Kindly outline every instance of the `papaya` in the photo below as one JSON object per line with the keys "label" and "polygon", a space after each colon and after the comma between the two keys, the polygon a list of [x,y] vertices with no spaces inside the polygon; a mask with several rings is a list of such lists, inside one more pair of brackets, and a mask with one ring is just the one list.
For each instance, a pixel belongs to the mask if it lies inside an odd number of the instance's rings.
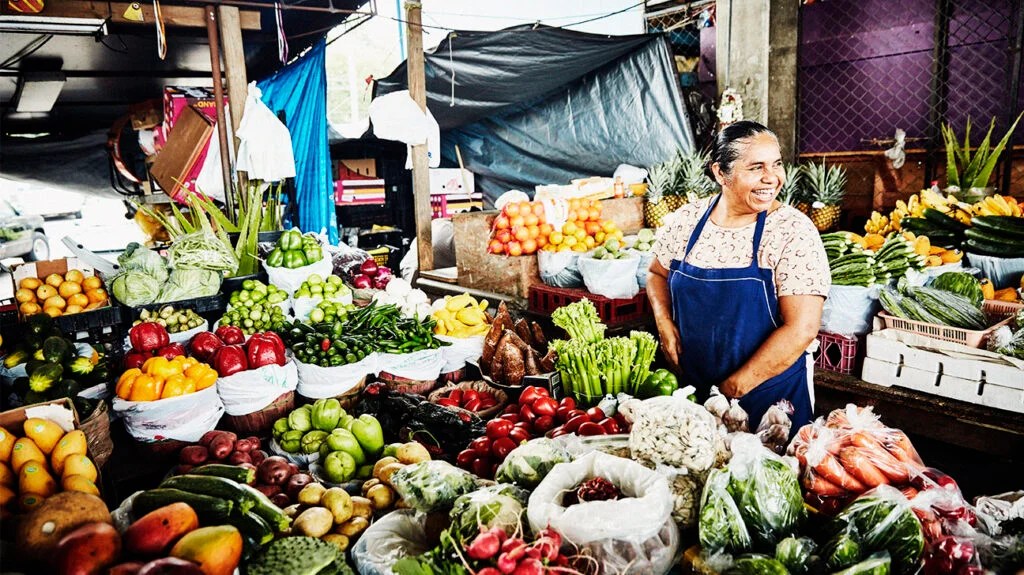
{"label": "papaya", "polygon": [[204,575],[231,575],[240,561],[243,547],[243,540],[238,528],[228,525],[199,528],[184,535],[173,547],[170,552],[170,556],[199,563]]}
{"label": "papaya", "polygon": [[54,422],[46,419],[38,418],[29,418],[24,422],[23,427],[25,432],[25,436],[33,440],[39,448],[45,454],[50,454],[64,434],[63,429]]}
{"label": "papaya", "polygon": [[50,458],[52,468],[57,475],[63,475],[64,460],[67,456],[73,454],[85,455],[87,452],[87,442],[85,434],[82,430],[74,430],[64,435],[58,442],[53,451]]}
{"label": "papaya", "polygon": [[25,437],[21,437],[15,442],[13,447],[11,459],[11,468],[15,473],[19,473],[22,467],[30,461],[46,462],[46,458],[43,453],[32,439]]}
{"label": "papaya", "polygon": [[62,575],[98,575],[106,572],[106,569],[117,561],[121,548],[121,537],[112,525],[102,522],[95,522],[82,525],[64,536],[57,544],[57,562],[58,572]]}
{"label": "papaya", "polygon": [[148,513],[136,521],[125,531],[123,540],[126,551],[136,556],[161,556],[183,536],[199,527],[199,519],[192,507],[182,501],[159,508]]}
{"label": "papaya", "polygon": [[13,488],[17,483],[17,477],[7,464],[0,462],[0,485]]}
{"label": "papaya", "polygon": [[48,497],[54,494],[58,491],[56,482],[47,470],[44,462],[31,461],[23,465],[19,473],[19,493],[33,493],[44,497]]}
{"label": "papaya", "polygon": [[[995,290],[994,286],[991,281],[987,278],[981,278],[980,283],[984,299],[989,300],[995,299]],[[1021,279],[1024,281],[1024,278]]]}
{"label": "papaya", "polygon": [[[93,495],[77,492],[63,492],[26,506],[23,495],[23,506],[31,508],[18,524],[15,540],[18,550],[27,561],[38,561],[50,566],[56,562],[56,552],[58,544],[63,537],[83,525],[98,522],[112,524],[110,513],[102,499]],[[39,498],[32,494],[27,494],[31,497]]]}
{"label": "papaya", "polygon": [[62,482],[62,487],[64,491],[74,491],[86,493],[99,496],[100,492],[96,484],[86,476],[80,475],[68,475],[63,477]]}
{"label": "papaya", "polygon": [[97,470],[93,462],[85,454],[73,454],[68,456],[64,459],[62,477],[74,475],[82,475],[86,477],[91,481],[96,482],[98,475]]}
{"label": "papaya", "polygon": [[6,429],[0,428],[0,462],[6,463],[10,462],[14,445],[16,438],[8,431]]}

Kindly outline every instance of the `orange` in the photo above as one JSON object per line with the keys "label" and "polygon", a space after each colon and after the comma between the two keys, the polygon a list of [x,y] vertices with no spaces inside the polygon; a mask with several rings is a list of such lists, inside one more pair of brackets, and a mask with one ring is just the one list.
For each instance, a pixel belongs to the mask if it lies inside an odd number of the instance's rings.
{"label": "orange", "polygon": [[66,299],[74,295],[81,293],[82,289],[81,284],[73,282],[65,281],[58,288],[58,292],[60,296]]}
{"label": "orange", "polygon": [[87,292],[95,289],[102,288],[103,284],[101,280],[98,276],[92,276],[84,278],[82,282],[82,286],[83,290]]}
{"label": "orange", "polygon": [[21,314],[25,316],[36,314],[41,312],[42,310],[41,306],[34,302],[27,302],[22,304],[19,308]]}
{"label": "orange", "polygon": [[47,307],[43,309],[43,313],[44,313],[54,318],[59,317],[63,315],[63,310],[57,307]]}
{"label": "orange", "polygon": [[552,231],[549,235],[548,240],[550,244],[556,245],[561,244],[564,238],[562,232],[556,231]]}
{"label": "orange", "polygon": [[84,281],[85,277],[81,270],[73,269],[67,272],[64,277],[66,282],[72,282],[80,284]]}
{"label": "orange", "polygon": [[45,279],[44,283],[51,286],[55,288],[59,287],[64,281],[64,278],[59,274],[54,273],[47,276]]}
{"label": "orange", "polygon": [[90,302],[95,303],[103,302],[108,299],[108,295],[105,289],[99,288],[95,288],[87,291],[86,294]]}
{"label": "orange", "polygon": [[67,304],[66,300],[62,297],[58,295],[53,296],[48,298],[44,301],[43,306],[44,308],[55,307],[63,310]]}
{"label": "orange", "polygon": [[76,305],[69,305],[65,308],[64,313],[66,315],[70,315],[82,312],[84,307]]}
{"label": "orange", "polygon": [[39,288],[43,283],[37,278],[28,277],[22,279],[19,284],[19,288],[31,290],[35,290]]}
{"label": "orange", "polygon": [[104,300],[105,301],[101,301],[90,303],[85,307],[85,310],[91,310],[99,308],[105,306],[107,302]]}
{"label": "orange", "polygon": [[66,298],[69,306],[78,306],[82,308],[88,306],[90,302],[88,298],[85,294],[81,293],[76,293]]}
{"label": "orange", "polygon": [[36,293],[37,298],[42,301],[54,296],[59,295],[57,290],[54,286],[46,285],[42,285],[37,288]]}
{"label": "orange", "polygon": [[18,303],[34,302],[36,299],[36,295],[31,289],[21,288],[16,291],[15,298]]}

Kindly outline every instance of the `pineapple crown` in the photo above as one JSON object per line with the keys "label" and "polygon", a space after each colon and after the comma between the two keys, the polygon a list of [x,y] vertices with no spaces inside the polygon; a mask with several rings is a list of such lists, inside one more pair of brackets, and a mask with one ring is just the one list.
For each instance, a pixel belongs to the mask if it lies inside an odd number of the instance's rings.
{"label": "pineapple crown", "polygon": [[827,166],[823,157],[820,165],[813,162],[802,167],[807,199],[812,202],[819,202],[827,206],[840,204],[844,196],[847,179],[845,171],[840,165]]}
{"label": "pineapple crown", "polygon": [[800,202],[804,201],[804,191],[802,188],[803,173],[800,167],[794,164],[785,164],[785,182],[781,188],[777,198],[779,202],[790,205],[794,205]]}

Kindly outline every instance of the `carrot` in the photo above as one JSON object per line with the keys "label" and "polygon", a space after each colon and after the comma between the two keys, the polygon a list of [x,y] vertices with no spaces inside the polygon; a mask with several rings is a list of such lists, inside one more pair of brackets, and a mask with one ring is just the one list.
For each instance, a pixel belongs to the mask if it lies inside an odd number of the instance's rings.
{"label": "carrot", "polygon": [[917,489],[911,486],[905,486],[900,490],[903,495],[909,500],[914,499],[917,495],[919,493]]}
{"label": "carrot", "polygon": [[848,491],[859,493],[866,491],[865,485],[854,476],[848,472],[832,454],[826,452],[818,464],[813,467],[813,471],[826,480]]}
{"label": "carrot", "polygon": [[890,482],[897,484],[904,483],[909,480],[909,474],[907,466],[886,450],[882,443],[870,434],[866,432],[858,432],[850,435],[851,445],[860,449],[863,454],[867,456],[873,465],[887,477]]}
{"label": "carrot", "polygon": [[869,456],[864,451],[859,448],[853,447],[848,447],[841,450],[839,457],[839,461],[846,470],[848,472],[870,488],[889,483],[889,479],[873,464]]}
{"label": "carrot", "polygon": [[825,479],[808,468],[801,476],[801,484],[809,491],[824,497],[831,497],[847,495],[847,491],[835,484]]}
{"label": "carrot", "polygon": [[895,456],[902,461],[906,463],[921,466],[922,462],[910,440],[901,430],[892,430],[887,434],[886,439],[883,443],[888,450]]}

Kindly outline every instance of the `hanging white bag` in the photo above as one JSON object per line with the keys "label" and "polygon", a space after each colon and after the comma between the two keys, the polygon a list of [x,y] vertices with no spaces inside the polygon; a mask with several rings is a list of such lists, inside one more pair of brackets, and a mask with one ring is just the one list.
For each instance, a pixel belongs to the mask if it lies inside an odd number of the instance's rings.
{"label": "hanging white bag", "polygon": [[289,361],[283,366],[272,364],[236,373],[230,376],[218,378],[216,385],[217,391],[227,414],[231,416],[247,415],[263,409],[283,394],[295,390],[298,384],[298,371],[294,361]]}
{"label": "hanging white bag", "polygon": [[477,361],[482,354],[485,337],[484,335],[461,338],[440,335],[436,335],[437,339],[451,344],[441,348],[444,364],[441,369],[440,373],[445,374],[453,372],[463,368],[468,361]]}
{"label": "hanging white bag", "polygon": [[265,182],[275,182],[296,176],[295,163],[290,132],[269,107],[264,104],[261,99],[262,94],[254,81],[248,85],[248,92],[245,107],[238,131],[239,144],[236,170],[247,172],[250,180],[261,180]]}
{"label": "hanging white bag", "polygon": [[588,255],[582,255],[577,262],[586,288],[592,293],[612,299],[630,299],[636,296],[639,292],[636,274],[641,259],[635,256],[622,259],[607,260],[594,258]]}
{"label": "hanging white bag", "polygon": [[329,367],[322,367],[301,362],[296,362],[298,373],[298,384],[296,390],[298,394],[306,398],[317,399],[337,397],[342,395],[363,383],[368,375],[376,375],[380,372],[377,364],[378,354],[372,353],[357,362],[341,366]]}
{"label": "hanging white bag", "polygon": [[124,419],[125,426],[130,435],[137,440],[144,442],[153,442],[170,439],[188,442],[196,442],[207,432],[214,429],[224,412],[224,407],[217,393],[216,385],[193,393],[154,401],[132,402],[115,397],[112,402],[112,411]]}
{"label": "hanging white bag", "polygon": [[331,256],[325,248],[322,257],[319,261],[298,268],[290,269],[283,267],[274,267],[264,264],[268,277],[269,283],[274,285],[290,294],[295,293],[311,274],[317,274],[324,278],[334,271]]}
{"label": "hanging white bag", "polygon": [[378,356],[378,371],[387,373],[393,376],[406,379],[424,381],[438,378],[446,362],[441,348],[436,349],[430,349],[404,354],[391,354],[383,353]]}

